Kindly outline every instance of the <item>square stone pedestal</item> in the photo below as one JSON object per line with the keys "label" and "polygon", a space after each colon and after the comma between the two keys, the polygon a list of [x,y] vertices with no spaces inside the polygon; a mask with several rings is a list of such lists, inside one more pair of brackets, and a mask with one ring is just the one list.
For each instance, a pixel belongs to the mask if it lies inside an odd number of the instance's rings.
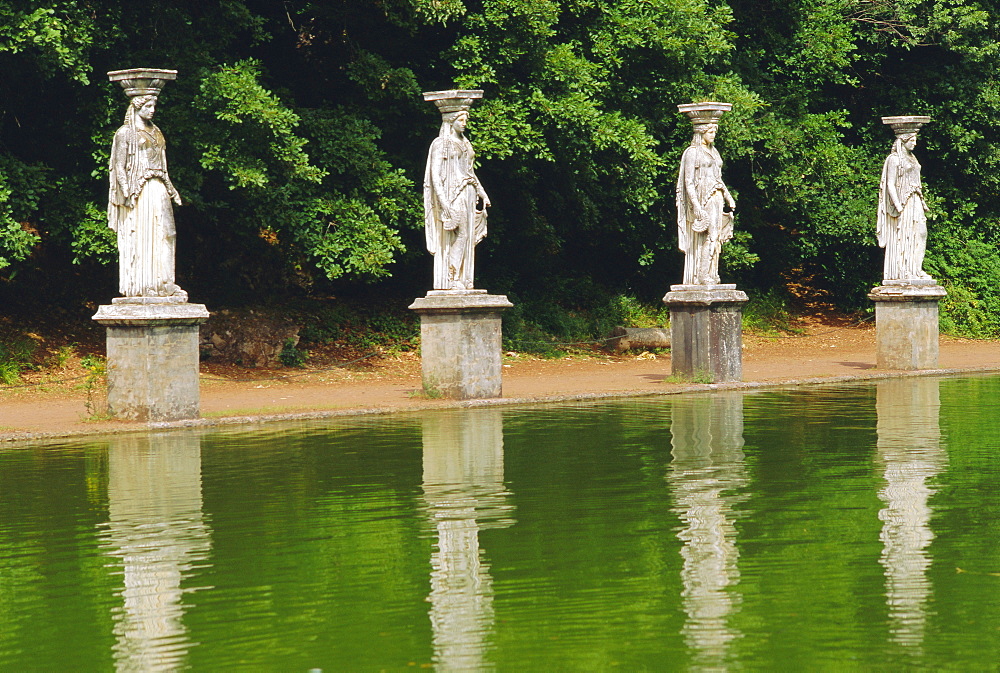
{"label": "square stone pedestal", "polygon": [[884,281],[884,285],[874,288],[867,296],[875,302],[876,322],[877,367],[881,369],[914,370],[938,368],[939,346],[939,301],[947,295],[946,290],[931,281]]}
{"label": "square stone pedestal", "polygon": [[669,306],[671,333],[671,371],[673,375],[696,381],[706,379],[712,382],[740,381],[742,377],[742,309],[748,299],[745,293],[736,289],[736,285],[673,285],[662,301]]}
{"label": "square stone pedestal", "polygon": [[425,390],[438,392],[445,397],[456,399],[480,399],[500,397],[502,393],[501,330],[501,311],[513,306],[504,295],[488,295],[485,290],[452,291],[448,290],[432,290],[425,297],[417,298],[409,308],[420,314],[422,381]]}
{"label": "square stone pedestal", "polygon": [[200,413],[199,368],[199,325],[209,318],[209,313],[204,305],[176,301],[171,298],[136,298],[114,298],[112,305],[102,305],[92,318],[107,328],[108,412],[116,418],[152,422],[172,421],[197,418]]}

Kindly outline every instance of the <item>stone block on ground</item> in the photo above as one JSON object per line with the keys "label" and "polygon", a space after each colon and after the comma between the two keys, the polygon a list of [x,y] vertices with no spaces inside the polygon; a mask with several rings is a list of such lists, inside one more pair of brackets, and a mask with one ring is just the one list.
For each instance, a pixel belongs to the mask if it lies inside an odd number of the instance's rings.
{"label": "stone block on ground", "polygon": [[606,343],[609,348],[618,351],[634,349],[669,348],[671,344],[669,328],[643,328],[616,326],[611,332]]}

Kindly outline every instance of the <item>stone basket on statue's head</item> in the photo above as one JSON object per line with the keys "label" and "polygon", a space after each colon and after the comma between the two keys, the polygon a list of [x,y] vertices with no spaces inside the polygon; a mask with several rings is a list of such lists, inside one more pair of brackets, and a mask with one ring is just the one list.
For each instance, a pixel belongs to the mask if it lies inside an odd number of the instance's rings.
{"label": "stone basket on statue's head", "polygon": [[921,127],[931,121],[931,116],[883,116],[882,119],[883,124],[890,125],[895,135],[898,136],[918,133]]}
{"label": "stone basket on statue's head", "polygon": [[678,110],[690,118],[696,132],[704,131],[710,125],[718,125],[721,116],[732,109],[732,104],[723,102],[712,101],[678,105]]}
{"label": "stone basket on statue's head", "polygon": [[481,99],[484,93],[484,90],[442,90],[444,91],[423,92],[424,101],[432,102],[436,105],[442,115],[446,115],[469,110],[474,100]]}
{"label": "stone basket on statue's head", "polygon": [[177,70],[142,68],[134,68],[125,70],[111,71],[107,73],[109,80],[120,84],[130,98],[142,95],[158,95],[167,81],[175,80],[177,76]]}

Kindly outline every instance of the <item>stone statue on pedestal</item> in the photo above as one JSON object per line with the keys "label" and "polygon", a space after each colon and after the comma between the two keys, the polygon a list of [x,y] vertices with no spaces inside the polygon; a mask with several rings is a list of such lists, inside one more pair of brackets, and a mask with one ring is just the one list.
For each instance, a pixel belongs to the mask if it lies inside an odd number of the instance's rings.
{"label": "stone statue on pedestal", "polygon": [[716,285],[720,283],[718,265],[722,244],[732,238],[735,201],[722,180],[722,160],[714,145],[719,118],[732,107],[730,103],[707,102],[677,106],[679,110],[690,118],[694,127],[694,135],[691,144],[682,155],[676,190],[679,247],[685,254],[683,285]]}
{"label": "stone statue on pedestal", "polygon": [[119,289],[123,297],[172,297],[185,302],[188,295],[175,283],[175,246],[176,234],[171,201],[180,206],[181,200],[168,175],[164,136],[153,121],[158,94],[166,81],[176,79],[176,70],[131,69],[108,72],[109,80],[120,82],[130,99],[123,124],[115,134],[109,165],[110,181],[108,211],[109,227],[116,232],[119,252]]}
{"label": "stone statue on pedestal", "polygon": [[167,81],[176,79],[176,70],[136,68],[109,72],[109,80],[120,82],[130,100],[123,125],[115,134],[109,165],[110,181],[108,212],[109,227],[117,233],[120,297],[113,298],[111,304],[100,306],[92,318],[107,329],[108,412],[119,418],[140,421],[162,422],[198,418],[200,406],[199,371],[199,325],[210,317],[205,305],[188,303],[188,294],[175,284],[175,231],[172,204],[182,202],[168,175],[163,133],[152,123],[159,92]]}
{"label": "stone statue on pedestal", "polygon": [[695,129],[692,142],[682,155],[676,190],[678,237],[679,248],[686,254],[682,284],[671,286],[664,299],[670,310],[671,349],[671,370],[673,375],[692,380],[739,381],[742,376],[742,307],[749,298],[733,284],[721,284],[718,271],[719,259],[723,243],[732,238],[735,201],[721,178],[722,160],[714,145],[719,118],[733,106],[719,101],[678,105],[679,110],[690,118]]}
{"label": "stone statue on pedestal", "polygon": [[451,90],[423,93],[425,100],[434,102],[442,114],[442,123],[438,137],[431,144],[426,167],[424,185],[425,229],[427,248],[434,258],[433,289],[438,290],[470,290],[474,288],[474,248],[487,234],[487,208],[492,204],[474,172],[474,153],[471,143],[464,136],[470,106],[473,100],[482,97],[482,90]]}
{"label": "stone statue on pedestal", "polygon": [[884,124],[891,125],[896,136],[891,152],[885,161],[881,175],[877,221],[877,237],[879,246],[885,248],[884,270],[883,281],[916,281],[926,282],[933,279],[922,269],[927,237],[926,216],[928,209],[922,194],[920,165],[913,153],[917,140],[918,129],[931,119],[926,116],[881,117]]}

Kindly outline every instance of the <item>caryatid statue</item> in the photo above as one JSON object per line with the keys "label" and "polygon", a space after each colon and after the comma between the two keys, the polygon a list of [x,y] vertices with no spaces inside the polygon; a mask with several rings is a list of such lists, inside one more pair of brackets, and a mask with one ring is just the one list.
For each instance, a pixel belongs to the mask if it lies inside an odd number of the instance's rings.
{"label": "caryatid statue", "polygon": [[693,139],[682,155],[676,190],[676,197],[679,247],[685,254],[683,285],[719,285],[718,265],[722,244],[732,238],[735,201],[722,180],[722,160],[714,144],[720,117],[733,106],[729,103],[705,102],[701,103],[678,105],[678,109],[690,118],[694,129]]}
{"label": "caryatid statue", "polygon": [[449,90],[423,93],[424,99],[435,103],[442,115],[442,122],[439,135],[430,146],[425,173],[424,188],[425,229],[427,248],[434,257],[433,288],[437,290],[470,290],[474,288],[474,248],[487,234],[487,208],[492,204],[474,171],[474,152],[471,144],[464,134],[471,104],[484,93],[480,90]]}
{"label": "caryatid statue", "polygon": [[922,268],[926,247],[927,234],[926,217],[928,208],[923,198],[921,180],[921,167],[913,153],[920,127],[931,120],[929,116],[895,116],[882,118],[883,123],[891,126],[896,136],[891,152],[885,161],[881,175],[877,221],[877,237],[879,246],[885,248],[884,270],[883,277],[884,281],[927,281],[932,279]]}
{"label": "caryatid statue", "polygon": [[176,233],[171,201],[180,206],[181,200],[168,175],[164,136],[153,122],[158,94],[167,81],[176,79],[176,70],[130,69],[108,72],[109,79],[120,83],[130,99],[123,124],[115,134],[109,163],[110,181],[108,212],[109,227],[116,232],[119,255],[119,290],[124,297],[170,297],[186,301],[187,294],[175,284],[175,247]]}

